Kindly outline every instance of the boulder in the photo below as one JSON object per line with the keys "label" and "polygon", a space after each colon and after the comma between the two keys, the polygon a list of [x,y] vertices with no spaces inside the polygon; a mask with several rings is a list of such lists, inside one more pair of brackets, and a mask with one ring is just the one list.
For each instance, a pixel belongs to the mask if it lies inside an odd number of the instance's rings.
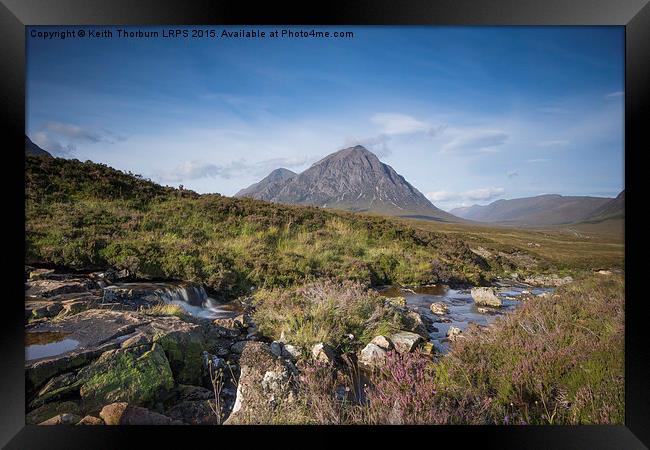
{"label": "boulder", "polygon": [[78,376],[81,385],[80,390],[80,395],[87,408],[98,407],[109,402],[128,402],[136,405],[152,403],[158,399],[160,395],[174,386],[174,380],[169,363],[163,349],[157,342],[149,349],[143,346],[111,350],[104,353],[95,361],[79,371]]}
{"label": "boulder", "polygon": [[379,367],[385,364],[386,360],[386,355],[387,351],[379,346],[371,342],[366,345],[361,351],[359,357],[359,363],[360,363],[368,367]]}
{"label": "boulder", "polygon": [[262,417],[281,402],[290,401],[293,397],[292,372],[282,359],[276,357],[272,354],[268,344],[256,341],[248,344],[243,350],[240,360],[240,372],[235,403],[231,414],[223,424],[238,424],[256,422],[257,418]]}
{"label": "boulder", "polygon": [[438,315],[443,315],[448,314],[449,310],[447,304],[443,302],[435,302],[430,305],[430,309],[433,314]]}
{"label": "boulder", "polygon": [[394,346],[391,340],[387,337],[382,335],[378,335],[373,338],[370,343],[371,343],[386,351],[395,349],[394,348]]}
{"label": "boulder", "polygon": [[244,340],[242,341],[238,341],[234,343],[230,346],[230,351],[233,353],[238,354],[242,354],[243,351],[247,345],[248,345],[249,341]]}
{"label": "boulder", "polygon": [[424,341],[422,337],[415,333],[406,331],[402,331],[392,335],[390,338],[394,345],[397,352],[402,353],[407,353],[412,352]]}
{"label": "boulder", "polygon": [[476,305],[485,306],[498,307],[502,307],[502,302],[500,298],[495,294],[495,289],[487,287],[478,287],[471,289],[471,295]]}
{"label": "boulder", "polygon": [[60,414],[53,417],[38,424],[40,425],[73,425],[80,421],[81,418],[78,415],[65,413],[64,414]]}
{"label": "boulder", "polygon": [[54,273],[54,269],[45,269],[41,268],[39,269],[31,269],[29,272],[29,279],[31,280],[35,280],[47,278],[47,276]]}
{"label": "boulder", "polygon": [[423,320],[422,316],[418,312],[414,311],[409,311],[405,314],[408,322],[408,330],[417,334],[421,336],[426,339],[428,339],[429,335],[426,325]]}
{"label": "boulder", "polygon": [[145,408],[131,405],[125,402],[118,402],[104,406],[99,414],[100,416],[107,425],[171,425],[179,423],[168,417]]}
{"label": "boulder", "polygon": [[336,358],[336,354],[334,348],[327,344],[323,343],[318,343],[313,346],[311,352],[313,358],[317,361],[322,362],[328,364],[334,364]]}
{"label": "boulder", "polygon": [[84,417],[76,424],[79,425],[103,425],[105,424],[103,420],[99,418],[89,415],[88,415]]}
{"label": "boulder", "polygon": [[219,419],[216,414],[217,406],[214,398],[202,400],[186,400],[176,403],[166,411],[166,415],[173,420],[177,420],[190,425],[219,425]]}
{"label": "boulder", "polygon": [[270,345],[270,349],[271,353],[277,357],[282,357],[284,346],[283,342],[277,341],[273,341]]}
{"label": "boulder", "polygon": [[30,404],[30,408],[36,408],[48,402],[61,399],[78,391],[80,387],[80,383],[77,379],[76,374],[72,373],[67,373],[51,378],[38,393],[35,399]]}

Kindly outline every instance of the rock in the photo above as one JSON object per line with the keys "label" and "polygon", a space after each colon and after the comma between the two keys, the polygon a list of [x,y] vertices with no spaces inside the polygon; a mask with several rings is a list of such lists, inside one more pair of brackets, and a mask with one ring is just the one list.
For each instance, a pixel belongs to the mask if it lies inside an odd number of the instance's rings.
{"label": "rock", "polygon": [[244,340],[245,341],[240,341],[236,342],[230,346],[230,351],[233,353],[237,354],[241,354],[246,346],[249,342]]}
{"label": "rock", "polygon": [[415,311],[409,311],[406,315],[409,325],[408,330],[417,334],[421,336],[426,339],[428,338],[429,334],[426,326],[423,320],[421,315]]}
{"label": "rock", "polygon": [[501,307],[502,303],[501,299],[495,294],[495,289],[486,287],[471,288],[471,295],[475,303],[475,304],[483,306]]}
{"label": "rock", "polygon": [[239,424],[254,421],[256,417],[263,417],[264,413],[281,403],[290,400],[293,396],[293,389],[291,381],[291,372],[282,359],[277,358],[271,353],[269,345],[259,342],[250,342],[244,348],[240,360],[240,375],[238,384],[236,401],[231,414],[223,424]]}
{"label": "rock", "polygon": [[79,390],[80,383],[74,373],[67,373],[51,378],[38,393],[36,398],[30,403],[30,408],[38,407],[48,402],[56,400],[69,395]]}
{"label": "rock", "polygon": [[336,354],[334,350],[330,345],[323,343],[318,343],[313,346],[311,352],[313,358],[317,361],[322,362],[328,364],[334,364],[336,358]]}
{"label": "rock", "polygon": [[358,362],[368,367],[379,367],[385,364],[386,360],[386,350],[383,348],[371,342],[369,343],[361,350]]}
{"label": "rock", "polygon": [[289,359],[295,362],[296,361],[300,358],[301,354],[301,350],[297,347],[293,345],[289,344],[285,344],[283,347],[282,356],[284,358]]}
{"label": "rock", "polygon": [[433,314],[438,315],[444,315],[448,313],[448,306],[443,302],[435,302],[430,305],[430,309]]}
{"label": "rock", "polygon": [[105,424],[103,420],[99,418],[93,416],[87,415],[78,422],[77,425],[103,425]]}
{"label": "rock", "polygon": [[121,344],[121,348],[126,348],[139,346],[146,345],[151,345],[151,341],[144,333],[138,333],[132,336],[125,340]]}
{"label": "rock", "polygon": [[131,405],[125,402],[118,402],[104,406],[99,414],[100,416],[107,425],[171,425],[177,423],[169,417],[149,410],[145,408]]}
{"label": "rock", "polygon": [[190,401],[182,401],[174,405],[166,411],[166,415],[172,419],[180,421],[192,425],[219,425],[219,419],[215,413],[217,406],[214,399],[209,399]]}
{"label": "rock", "polygon": [[161,394],[173,387],[174,381],[169,363],[163,349],[158,343],[154,343],[150,350],[143,346],[112,350],[104,353],[94,362],[80,370],[78,377],[81,383],[80,395],[86,406],[90,408],[100,406],[109,402],[127,402],[137,405],[150,403],[158,399]]}
{"label": "rock", "polygon": [[25,417],[25,423],[28,425],[33,425],[38,424],[60,414],[71,414],[81,416],[81,410],[77,402],[69,401],[57,402],[47,403],[27,413]]}
{"label": "rock", "polygon": [[47,298],[62,294],[87,292],[90,289],[98,288],[96,284],[90,280],[86,279],[53,280],[47,279],[38,279],[26,282],[26,290],[25,295],[30,296],[42,297]]}
{"label": "rock", "polygon": [[65,414],[60,414],[38,424],[41,425],[73,425],[80,421],[81,418],[78,416],[73,414],[63,413]]}
{"label": "rock", "polygon": [[429,355],[434,355],[437,351],[434,344],[432,342],[428,341],[423,344],[421,348],[422,352]]}
{"label": "rock", "polygon": [[215,394],[210,390],[200,386],[186,385],[180,384],[176,386],[175,391],[179,399],[183,401],[195,401],[213,399]]}
{"label": "rock", "polygon": [[382,335],[378,335],[373,338],[370,343],[371,343],[386,351],[395,349],[394,348],[394,346],[391,340],[387,337]]}
{"label": "rock", "polygon": [[462,335],[462,331],[461,329],[457,327],[451,326],[448,330],[447,334],[447,338],[451,341],[454,341],[458,339]]}
{"label": "rock", "polygon": [[277,357],[282,357],[284,346],[282,342],[277,341],[273,341],[270,345],[270,349],[271,353]]}
{"label": "rock", "polygon": [[423,338],[419,335],[411,332],[406,331],[402,331],[392,335],[390,338],[394,345],[397,352],[402,353],[406,353],[413,352],[417,347],[417,346],[423,342]]}
{"label": "rock", "polygon": [[602,269],[604,270],[598,270],[597,273],[601,275],[611,275],[612,273],[612,271]]}

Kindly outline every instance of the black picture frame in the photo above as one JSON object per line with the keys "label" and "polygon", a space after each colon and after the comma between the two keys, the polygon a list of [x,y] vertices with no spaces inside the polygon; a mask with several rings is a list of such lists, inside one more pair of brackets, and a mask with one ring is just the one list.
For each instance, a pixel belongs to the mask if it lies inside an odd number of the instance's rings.
{"label": "black picture frame", "polygon": [[[220,446],[228,438],[248,446],[252,437],[281,442],[280,431],[289,431],[292,445],[308,445],[316,440],[316,432],[342,443],[350,442],[350,433],[359,432],[379,441],[392,437],[400,438],[408,445],[416,437],[434,445],[462,445],[470,439],[483,448],[647,448],[650,444],[649,350],[643,305],[646,301],[640,294],[644,267],[641,261],[644,239],[642,210],[629,205],[641,202],[643,177],[641,159],[650,147],[648,127],[643,118],[649,109],[650,77],[650,6],[647,0],[544,0],[495,0],[393,1],[387,0],[329,1],[316,4],[267,2],[184,0],[0,0],[0,46],[2,54],[0,73],[1,123],[7,127],[3,137],[8,144],[3,155],[8,165],[5,171],[5,239],[10,251],[3,256],[3,273],[9,287],[2,306],[3,318],[0,364],[0,444],[12,449],[61,448],[116,448],[133,446],[137,437],[176,445],[197,445],[199,437]],[[258,24],[335,25],[616,25],[625,27],[626,49],[625,122],[625,179],[627,200],[625,233],[626,263],[626,359],[625,426],[617,426],[401,427],[295,427],[290,430],[274,427],[257,427],[253,432],[237,427],[40,427],[24,425],[24,343],[23,280],[24,242],[17,238],[24,233],[24,192],[25,78],[25,25],[109,25],[113,24],[135,25],[166,24]]]}

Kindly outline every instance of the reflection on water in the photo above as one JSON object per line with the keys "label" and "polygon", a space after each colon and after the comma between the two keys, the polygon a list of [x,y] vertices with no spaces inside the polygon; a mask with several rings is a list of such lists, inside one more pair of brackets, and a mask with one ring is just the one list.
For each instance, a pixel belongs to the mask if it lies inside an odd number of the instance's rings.
{"label": "reflection on water", "polygon": [[54,332],[27,332],[25,343],[25,360],[28,361],[59,355],[75,349],[79,345],[79,341],[65,337],[70,333]]}
{"label": "reflection on water", "polygon": [[[536,288],[513,286],[502,287],[497,290],[497,294],[502,300],[503,306],[499,308],[487,308],[480,313],[472,298],[469,290],[462,290],[452,289],[443,285],[433,285],[409,289],[391,286],[380,290],[380,294],[387,297],[405,297],[408,307],[420,313],[423,317],[431,319],[433,323],[429,334],[433,343],[440,352],[445,353],[449,351],[449,343],[446,336],[450,327],[457,327],[464,331],[471,322],[480,326],[486,326],[493,322],[498,317],[514,309],[520,303],[516,298],[521,295],[529,293],[536,295],[553,290],[549,288]],[[448,313],[442,316],[431,313],[430,307],[433,302],[444,302],[448,309]]]}

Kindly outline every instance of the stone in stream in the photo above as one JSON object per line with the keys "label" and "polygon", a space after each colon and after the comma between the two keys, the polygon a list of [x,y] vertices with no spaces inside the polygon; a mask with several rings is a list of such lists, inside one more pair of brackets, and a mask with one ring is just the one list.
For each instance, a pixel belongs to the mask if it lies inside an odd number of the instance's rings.
{"label": "stone in stream", "polygon": [[461,329],[457,327],[451,326],[448,330],[447,334],[447,338],[452,342],[456,340],[461,337],[462,333]]}
{"label": "stone in stream", "polygon": [[433,314],[438,315],[443,315],[447,314],[449,310],[447,305],[443,302],[435,302],[430,305],[430,309]]}
{"label": "stone in stream", "polygon": [[27,296],[48,298],[62,294],[79,293],[87,292],[91,289],[95,289],[99,287],[92,281],[88,279],[74,278],[75,279],[62,280],[40,279],[32,280],[25,282],[25,295]]}
{"label": "stone in stream", "polygon": [[500,298],[495,294],[495,289],[487,287],[478,287],[471,289],[471,295],[476,305],[485,306],[498,307],[502,307],[502,302]]}
{"label": "stone in stream", "polygon": [[418,334],[407,331],[402,331],[392,335],[390,339],[393,343],[397,352],[402,353],[407,353],[412,352],[424,341],[422,337]]}
{"label": "stone in stream", "polygon": [[427,327],[423,320],[423,316],[421,316],[418,312],[414,311],[409,311],[405,314],[409,325],[407,330],[417,334],[421,336],[426,339],[428,338],[428,332]]}

